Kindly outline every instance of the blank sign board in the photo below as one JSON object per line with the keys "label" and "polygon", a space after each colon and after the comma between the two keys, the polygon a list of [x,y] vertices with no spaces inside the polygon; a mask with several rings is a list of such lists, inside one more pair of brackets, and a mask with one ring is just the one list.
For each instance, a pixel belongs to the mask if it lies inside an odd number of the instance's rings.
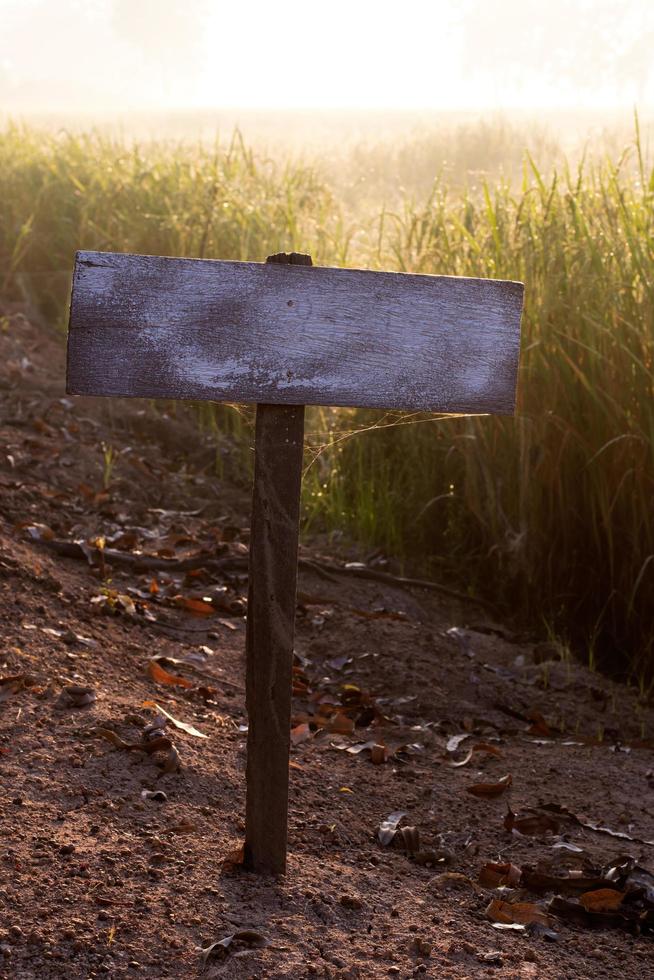
{"label": "blank sign board", "polygon": [[68,392],[82,394],[282,404],[311,404],[433,411],[512,414],[514,408],[523,297],[523,284],[511,281],[404,274],[305,266],[168,258],[114,253],[78,252],[75,263],[68,344]]}

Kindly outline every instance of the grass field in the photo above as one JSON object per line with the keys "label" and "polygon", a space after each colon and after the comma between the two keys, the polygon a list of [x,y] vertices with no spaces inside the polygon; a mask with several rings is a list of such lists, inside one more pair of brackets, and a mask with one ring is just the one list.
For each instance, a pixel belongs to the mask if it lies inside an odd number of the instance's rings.
{"label": "grass field", "polygon": [[[280,249],[310,250],[316,263],[525,280],[526,298],[518,412],[514,419],[411,417],[325,409],[310,412],[304,518],[308,529],[337,529],[399,557],[405,565],[487,596],[543,631],[559,634],[591,663],[625,673],[645,686],[652,677],[654,633],[654,175],[636,133],[626,153],[608,160],[597,155],[570,168],[547,141],[538,146],[546,165],[523,151],[514,134],[487,127],[471,135],[419,136],[403,145],[353,148],[345,158],[287,162],[252,151],[238,135],[225,144],[139,144],[95,135],[59,134],[8,125],[0,135],[0,296],[26,299],[63,325],[74,250],[85,248],[258,260]],[[250,432],[242,414],[221,412],[218,421],[247,440]]]}

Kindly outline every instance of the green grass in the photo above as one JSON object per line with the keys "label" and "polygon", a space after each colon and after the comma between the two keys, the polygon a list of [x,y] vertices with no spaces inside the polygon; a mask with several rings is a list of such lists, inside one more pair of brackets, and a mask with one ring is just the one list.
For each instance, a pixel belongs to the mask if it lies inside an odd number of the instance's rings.
{"label": "green grass", "polygon": [[[527,286],[518,410],[515,418],[429,418],[329,409],[310,411],[304,519],[308,530],[341,528],[364,544],[384,548],[411,569],[425,571],[490,598],[543,631],[555,630],[591,663],[637,677],[644,685],[654,663],[654,176],[642,157],[637,139],[626,155],[613,162],[594,157],[574,169],[540,169],[525,155],[522,181],[499,175],[484,183],[476,172],[466,179],[464,159],[455,175],[439,164],[440,148],[432,157],[433,187],[421,194],[430,166],[426,137],[418,144],[419,180],[402,194],[379,190],[356,199],[331,177],[329,161],[305,164],[266,160],[236,139],[213,147],[174,144],[139,146],[93,136],[53,135],[13,127],[0,134],[0,292],[34,300],[46,314],[63,322],[73,252],[77,247],[260,260],[273,250],[310,250],[316,262],[421,272],[523,279]],[[375,165],[388,185],[394,167],[409,167],[412,147],[394,148],[390,164],[379,147]],[[239,415],[231,430],[246,444],[250,430]],[[228,423],[224,410],[215,416],[222,431]]]}

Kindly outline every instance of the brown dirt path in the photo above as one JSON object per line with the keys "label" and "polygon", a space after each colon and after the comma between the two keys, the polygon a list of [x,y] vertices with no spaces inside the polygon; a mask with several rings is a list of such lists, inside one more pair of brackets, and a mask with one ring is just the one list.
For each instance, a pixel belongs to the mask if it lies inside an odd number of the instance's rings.
{"label": "brown dirt path", "polygon": [[[301,573],[292,769],[289,874],[280,882],[222,867],[242,840],[245,758],[243,667],[244,619],[237,600],[246,593],[244,575],[147,573],[60,557],[41,540],[51,532],[62,541],[106,538],[106,547],[181,557],[207,550],[242,558],[247,554],[248,492],[225,444],[220,450],[229,481],[215,478],[215,445],[198,434],[184,414],[164,419],[142,403],[114,404],[65,399],[62,345],[16,310],[0,311],[0,679],[19,677],[0,686],[0,976],[26,980],[93,977],[368,978],[388,977],[639,978],[654,975],[651,938],[613,926],[597,928],[553,918],[551,933],[496,930],[484,911],[494,896],[546,906],[553,895],[518,887],[500,893],[479,884],[480,869],[491,860],[558,871],[607,866],[626,853],[646,868],[652,861],[654,841],[651,703],[574,663],[555,646],[521,642],[474,606],[380,583]],[[170,754],[120,750],[109,738],[138,744],[154,713],[142,704],[152,699],[208,738],[166,728],[181,758],[179,771],[161,769]],[[404,836],[419,856],[377,842],[379,822],[400,809],[421,837]],[[514,813],[537,807],[540,835],[519,834],[506,829],[507,804]],[[244,929],[255,932],[203,964],[199,949]],[[161,666],[191,686],[160,684],[148,671],[152,656],[168,657]],[[498,797],[477,797],[466,790],[511,775],[511,786]],[[592,830],[541,806],[561,805],[579,818],[627,835],[625,839]],[[81,706],[66,704],[61,691],[74,684],[92,689],[95,700]],[[492,748],[459,767],[468,747],[481,742]],[[189,611],[204,595],[213,600],[203,616]],[[385,746],[371,753],[345,750],[368,741]],[[333,561],[316,547],[305,547],[305,556]],[[453,753],[446,746],[454,735],[467,736]],[[165,801],[142,795],[162,791]]]}

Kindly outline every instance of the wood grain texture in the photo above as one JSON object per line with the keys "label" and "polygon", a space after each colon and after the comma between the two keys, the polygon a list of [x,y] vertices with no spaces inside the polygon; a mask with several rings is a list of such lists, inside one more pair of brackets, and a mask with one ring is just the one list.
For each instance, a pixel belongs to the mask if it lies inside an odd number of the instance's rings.
{"label": "wood grain texture", "polygon": [[286,863],[291,699],[300,501],[304,426],[304,407],[259,404],[256,415],[255,460],[250,548],[248,611],[246,641],[246,703],[248,718],[245,866],[253,870],[284,874]]}
{"label": "wood grain texture", "polygon": [[271,263],[267,264],[167,258],[110,253],[78,252],[75,265],[68,345],[68,392],[78,394],[204,399],[220,401],[376,407],[458,412],[512,413],[514,408],[523,290],[519,282],[401,274]]}

